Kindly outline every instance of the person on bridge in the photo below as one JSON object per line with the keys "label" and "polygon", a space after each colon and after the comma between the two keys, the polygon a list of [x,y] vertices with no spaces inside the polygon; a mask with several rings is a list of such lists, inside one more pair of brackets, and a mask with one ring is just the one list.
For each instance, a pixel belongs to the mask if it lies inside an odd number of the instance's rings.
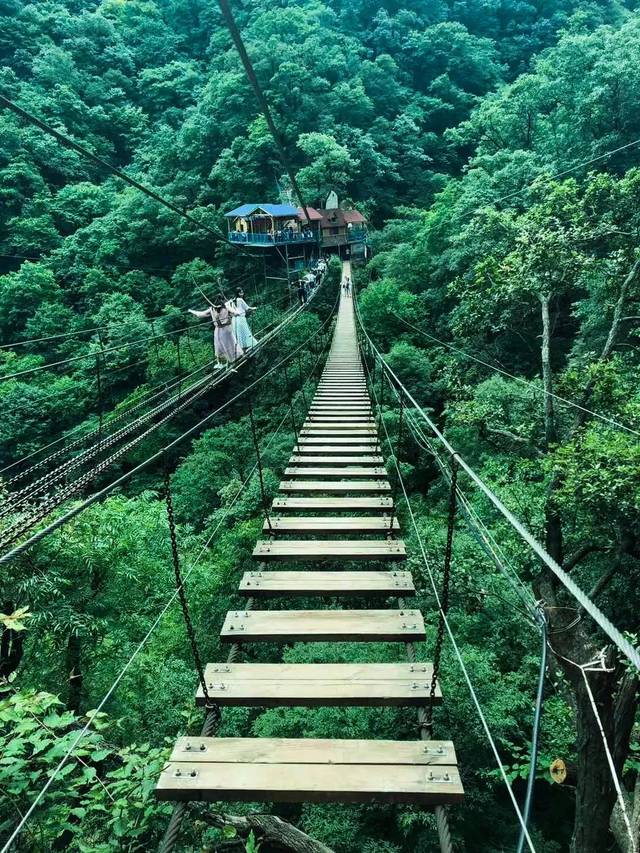
{"label": "person on bridge", "polygon": [[233,314],[232,321],[232,329],[238,346],[244,350],[249,349],[258,343],[252,333],[246,318],[247,314],[255,310],[255,306],[249,306],[244,299],[244,290],[241,288],[236,291],[236,297],[226,303],[226,307],[231,310]]}
{"label": "person on bridge", "polygon": [[221,368],[225,363],[232,364],[239,356],[243,355],[243,349],[238,345],[232,327],[232,319],[236,312],[233,308],[226,307],[224,296],[220,294],[208,308],[200,311],[189,309],[189,313],[197,317],[210,317],[214,326],[214,345],[217,362],[216,367]]}

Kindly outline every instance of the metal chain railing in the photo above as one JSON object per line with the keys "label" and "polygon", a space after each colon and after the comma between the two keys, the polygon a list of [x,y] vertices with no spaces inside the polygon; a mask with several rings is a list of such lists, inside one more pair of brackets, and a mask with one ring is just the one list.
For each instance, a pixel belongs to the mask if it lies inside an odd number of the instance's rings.
{"label": "metal chain railing", "polygon": [[203,694],[207,717],[212,716],[215,720],[209,725],[214,728],[219,724],[221,717],[220,707],[215,702],[209,694],[206,681],[204,668],[200,654],[190,613],[184,583],[181,572],[177,540],[175,517],[170,482],[170,473],[168,468],[165,464],[164,483],[164,493],[168,522],[173,566],[177,590],[187,633],[200,684]]}

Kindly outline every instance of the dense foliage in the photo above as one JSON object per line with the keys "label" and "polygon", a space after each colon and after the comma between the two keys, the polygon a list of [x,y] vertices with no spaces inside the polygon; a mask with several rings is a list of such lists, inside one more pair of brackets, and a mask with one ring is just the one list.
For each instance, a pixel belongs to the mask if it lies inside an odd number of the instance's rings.
{"label": "dense foliage", "polygon": [[[619,626],[635,636],[640,568],[639,169],[640,20],[632,2],[617,0],[479,3],[474,0],[237,0],[233,7],[305,197],[318,205],[331,188],[364,210],[375,227],[373,260],[356,272],[363,322],[401,379],[473,466]],[[7,835],[83,725],[90,730],[20,837],[21,851],[154,850],[169,815],[151,794],[168,745],[180,731],[197,731],[202,721],[193,707],[193,666],[178,606],[169,607],[100,714],[91,714],[168,600],[174,587],[159,466],[155,466],[31,549],[0,577],[3,634],[24,650],[0,697],[0,833]],[[256,328],[276,322],[289,298],[278,281],[264,279],[262,263],[237,252],[3,109],[0,125],[0,468],[66,435],[67,444],[100,428],[106,412],[123,416],[148,395],[210,360],[210,329],[188,320],[184,310],[239,279],[259,305]],[[216,6],[199,0],[0,0],[0,77],[2,93],[217,230],[225,210],[245,201],[277,199],[283,168]],[[553,656],[548,674],[532,832],[537,851],[591,853],[628,848],[600,739],[577,666],[598,654],[605,640],[464,480],[460,483],[470,503],[529,592],[546,603]],[[181,551],[195,628],[207,660],[224,656],[216,637],[261,526],[259,484],[242,485],[255,462],[245,399],[231,403],[192,444],[184,444],[170,460]],[[540,638],[519,597],[461,520],[454,545],[452,626],[519,800],[527,774]],[[517,823],[452,650],[446,644],[442,682],[446,700],[436,717],[436,735],[454,739],[464,773],[466,801],[450,813],[458,848],[481,853],[514,849]],[[308,806],[278,812],[340,853],[425,853],[438,849],[433,816],[412,808]],[[414,718],[403,710],[273,710],[260,714],[241,709],[225,713],[221,734],[415,737]],[[636,678],[607,650],[608,671],[589,675],[634,821],[640,817]],[[429,560],[439,574],[446,535],[447,489],[423,436],[405,430],[399,456]],[[270,493],[274,491],[293,442],[283,377],[252,393]],[[272,362],[273,353],[140,443],[108,470],[110,482],[235,394]],[[326,291],[277,347],[287,352],[310,339],[334,302],[336,268]],[[402,520],[430,634],[420,657],[432,655],[436,626],[434,601],[407,515]],[[185,823],[182,850],[217,849],[225,833],[193,814]],[[350,659],[352,648],[286,648],[285,660]],[[300,384],[317,360],[311,345],[290,377],[298,417],[306,407]],[[558,756],[577,766],[578,787],[552,785],[546,768]],[[377,646],[357,652],[361,660],[395,660],[397,649]],[[388,404],[384,422],[395,441],[399,416]],[[258,649],[255,660],[272,657],[275,649]]]}

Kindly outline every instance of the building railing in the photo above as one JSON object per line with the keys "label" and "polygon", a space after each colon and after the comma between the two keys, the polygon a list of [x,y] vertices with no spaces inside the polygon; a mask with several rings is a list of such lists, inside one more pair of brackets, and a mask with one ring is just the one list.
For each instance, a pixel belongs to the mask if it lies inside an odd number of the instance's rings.
{"label": "building railing", "polygon": [[367,238],[367,233],[365,229],[351,229],[340,234],[325,234],[322,238],[322,246],[326,247],[343,246],[353,243],[365,242]]}
{"label": "building railing", "polygon": [[282,230],[284,231],[278,231],[273,234],[265,233],[254,233],[235,231],[228,231],[228,237],[229,241],[235,243],[263,245],[271,245],[289,243],[308,243],[317,242],[317,235],[310,231],[301,232]]}

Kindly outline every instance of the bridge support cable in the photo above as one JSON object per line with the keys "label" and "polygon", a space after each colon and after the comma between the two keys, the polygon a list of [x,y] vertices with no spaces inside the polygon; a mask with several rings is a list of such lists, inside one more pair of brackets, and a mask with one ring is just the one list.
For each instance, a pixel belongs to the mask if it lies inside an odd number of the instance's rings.
{"label": "bridge support cable", "polygon": [[370,342],[372,349],[384,370],[415,410],[417,415],[427,424],[431,432],[451,457],[456,459],[457,463],[474,484],[485,496],[547,568],[551,571],[565,588],[578,602],[600,628],[637,669],[640,670],[640,651],[631,644],[611,621],[537,540],[511,510],[510,511],[495,493],[479,476],[449,442],[441,431],[403,384],[372,341],[362,322],[355,298],[356,316],[363,335]]}
{"label": "bridge support cable", "polygon": [[306,203],[303,197],[296,178],[295,173],[290,163],[281,138],[274,122],[270,108],[258,81],[254,68],[245,46],[231,9],[228,0],[218,0],[222,14],[247,76],[252,89],[267,123],[268,127],[299,203],[305,214],[307,222],[311,222]]}
{"label": "bridge support cable", "polygon": [[221,229],[214,228],[196,219],[184,210],[161,196],[149,187],[134,179],[121,170],[113,166],[86,148],[80,145],[68,136],[58,131],[4,96],[0,95],[0,105],[12,111],[24,120],[55,138],[61,145],[74,151],[101,168],[109,172],[197,227],[206,231],[212,235],[218,240],[226,242],[226,236]]}

